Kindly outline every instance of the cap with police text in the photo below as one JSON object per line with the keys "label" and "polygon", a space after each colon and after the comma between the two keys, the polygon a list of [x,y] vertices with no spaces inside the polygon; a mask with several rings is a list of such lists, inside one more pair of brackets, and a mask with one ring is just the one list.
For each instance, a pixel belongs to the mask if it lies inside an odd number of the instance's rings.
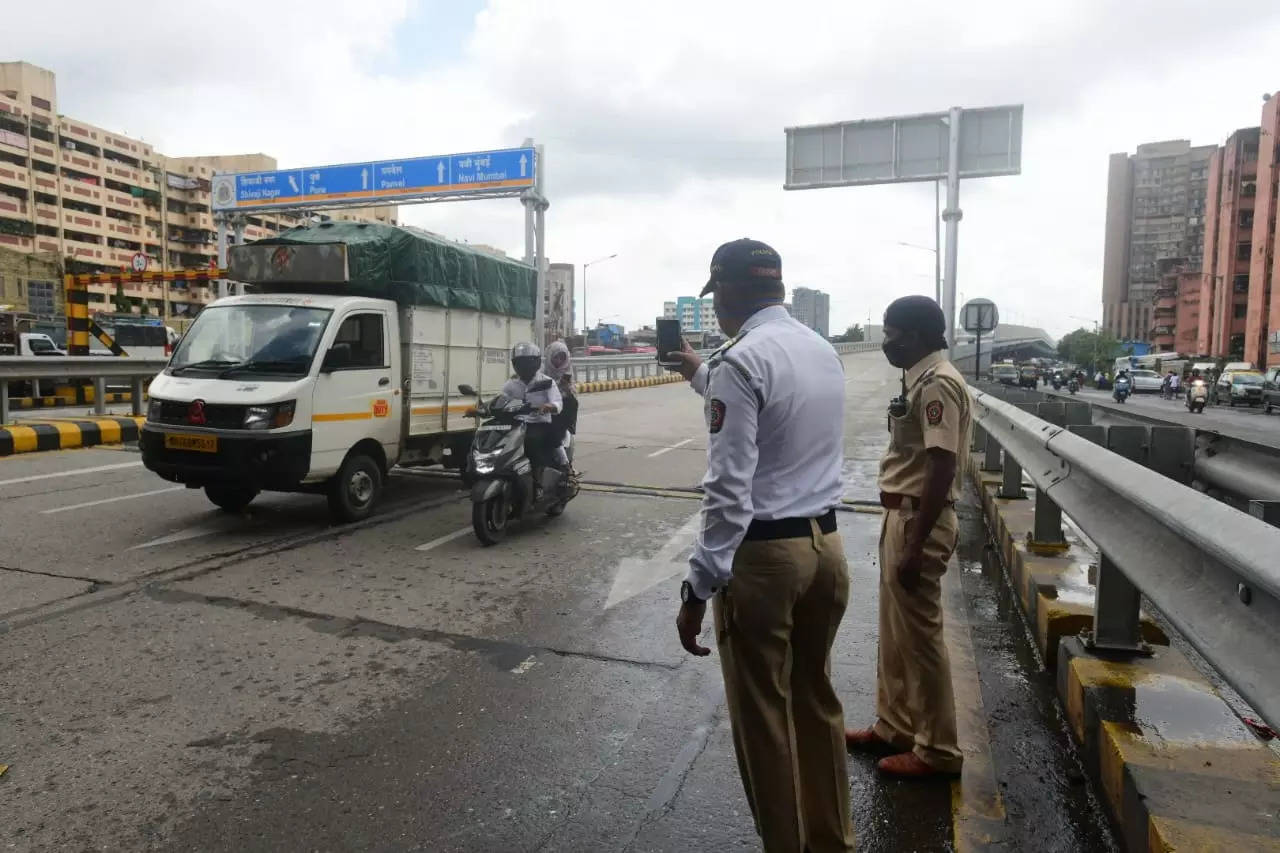
{"label": "cap with police text", "polygon": [[748,238],[742,238],[721,245],[715,252],[711,261],[709,279],[699,295],[704,296],[713,291],[718,282],[727,282],[768,285],[782,283],[781,262],[780,255],[771,247],[762,242]]}

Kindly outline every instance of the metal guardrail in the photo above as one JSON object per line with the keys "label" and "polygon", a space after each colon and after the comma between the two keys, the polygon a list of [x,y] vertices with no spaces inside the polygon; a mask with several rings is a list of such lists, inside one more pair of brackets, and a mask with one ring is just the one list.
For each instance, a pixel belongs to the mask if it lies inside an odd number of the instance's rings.
{"label": "metal guardrail", "polygon": [[971,389],[980,438],[986,447],[986,469],[998,463],[1003,473],[1002,497],[1020,497],[1024,470],[1037,487],[1035,539],[1061,538],[1061,513],[1068,515],[1098,547],[1102,556],[1098,570],[1092,645],[1103,650],[1130,654],[1143,651],[1138,610],[1144,594],[1190,644],[1271,724],[1280,723],[1280,669],[1274,661],[1280,639],[1280,530],[1105,448],[1067,429],[1047,422],[985,392]]}
{"label": "metal guardrail", "polygon": [[86,356],[0,356],[0,424],[10,422],[10,408],[7,383],[17,381],[31,381],[35,383],[42,379],[87,378],[94,380],[94,409],[97,414],[105,414],[105,378],[130,378],[132,411],[134,415],[142,415],[143,382],[162,372],[169,359],[147,359],[128,357]]}

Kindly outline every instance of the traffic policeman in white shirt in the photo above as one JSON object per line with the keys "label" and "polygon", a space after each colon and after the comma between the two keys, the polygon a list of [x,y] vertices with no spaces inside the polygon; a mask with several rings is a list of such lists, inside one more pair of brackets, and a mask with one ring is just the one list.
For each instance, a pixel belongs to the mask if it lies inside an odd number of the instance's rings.
{"label": "traffic policeman in white shirt", "polygon": [[746,795],[766,851],[853,851],[842,707],[830,681],[829,653],[848,600],[848,572],[833,510],[842,500],[844,373],[839,357],[823,338],[788,316],[779,254],[761,241],[741,239],[720,246],[712,257],[710,277],[701,295],[711,293],[720,328],[733,337],[704,363],[688,348],[669,356],[704,399],[708,431],[708,469],[704,479],[703,522],[682,588],[677,627],[682,646],[694,655],[710,654],[698,642],[708,598],[713,601],[714,621],[737,757]]}

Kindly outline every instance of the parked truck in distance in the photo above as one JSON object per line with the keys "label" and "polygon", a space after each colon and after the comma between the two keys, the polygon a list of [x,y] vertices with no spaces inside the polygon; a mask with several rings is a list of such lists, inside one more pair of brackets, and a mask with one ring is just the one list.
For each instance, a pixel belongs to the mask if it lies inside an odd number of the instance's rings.
{"label": "parked truck in distance", "polygon": [[458,395],[458,385],[471,385],[482,395],[496,394],[509,376],[509,351],[516,342],[533,338],[535,271],[521,262],[482,253],[417,230],[377,224],[325,222],[231,249],[229,277],[252,285],[255,293],[220,299],[205,308],[184,335],[166,369],[150,385],[150,403],[140,442],[145,466],[163,478],[205,490],[211,502],[231,512],[243,509],[263,490],[325,493],[336,521],[355,521],[369,515],[393,465],[462,465],[477,423],[470,411],[473,400]]}

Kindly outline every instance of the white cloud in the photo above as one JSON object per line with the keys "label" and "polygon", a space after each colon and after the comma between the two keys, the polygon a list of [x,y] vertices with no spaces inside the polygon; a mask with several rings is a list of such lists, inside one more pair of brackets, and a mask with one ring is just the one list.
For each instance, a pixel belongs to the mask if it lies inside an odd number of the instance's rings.
{"label": "white cloud", "polygon": [[[192,8],[146,0],[123,9],[77,0],[58,4],[57,38],[50,38],[48,7],[27,4],[6,13],[0,56],[28,59],[58,72],[61,109],[75,117],[145,137],[167,154],[265,151],[289,166],[512,145],[531,135],[547,146],[550,256],[577,263],[618,251],[618,259],[591,269],[591,318],[618,316],[630,325],[651,320],[665,298],[697,290],[716,244],[746,234],[772,242],[783,254],[786,279],[831,292],[833,327],[877,317],[896,294],[933,291],[933,257],[895,243],[933,244],[933,188],[923,185],[786,193],[781,190],[784,125],[1010,102],[1026,103],[1023,175],[964,184],[958,290],[996,299],[1004,317],[1061,332],[1099,315],[1106,156],[1158,138],[1221,142],[1234,128],[1258,123],[1260,93],[1280,88],[1272,50],[1280,34],[1280,8],[1270,0],[1028,3],[894,4],[661,0],[627,5],[586,0],[492,0],[479,14],[464,50],[447,51],[433,39],[432,21],[468,13],[442,0],[423,10],[411,0],[228,3]],[[403,218],[458,238],[522,251],[522,214],[516,201],[404,207]]]}

